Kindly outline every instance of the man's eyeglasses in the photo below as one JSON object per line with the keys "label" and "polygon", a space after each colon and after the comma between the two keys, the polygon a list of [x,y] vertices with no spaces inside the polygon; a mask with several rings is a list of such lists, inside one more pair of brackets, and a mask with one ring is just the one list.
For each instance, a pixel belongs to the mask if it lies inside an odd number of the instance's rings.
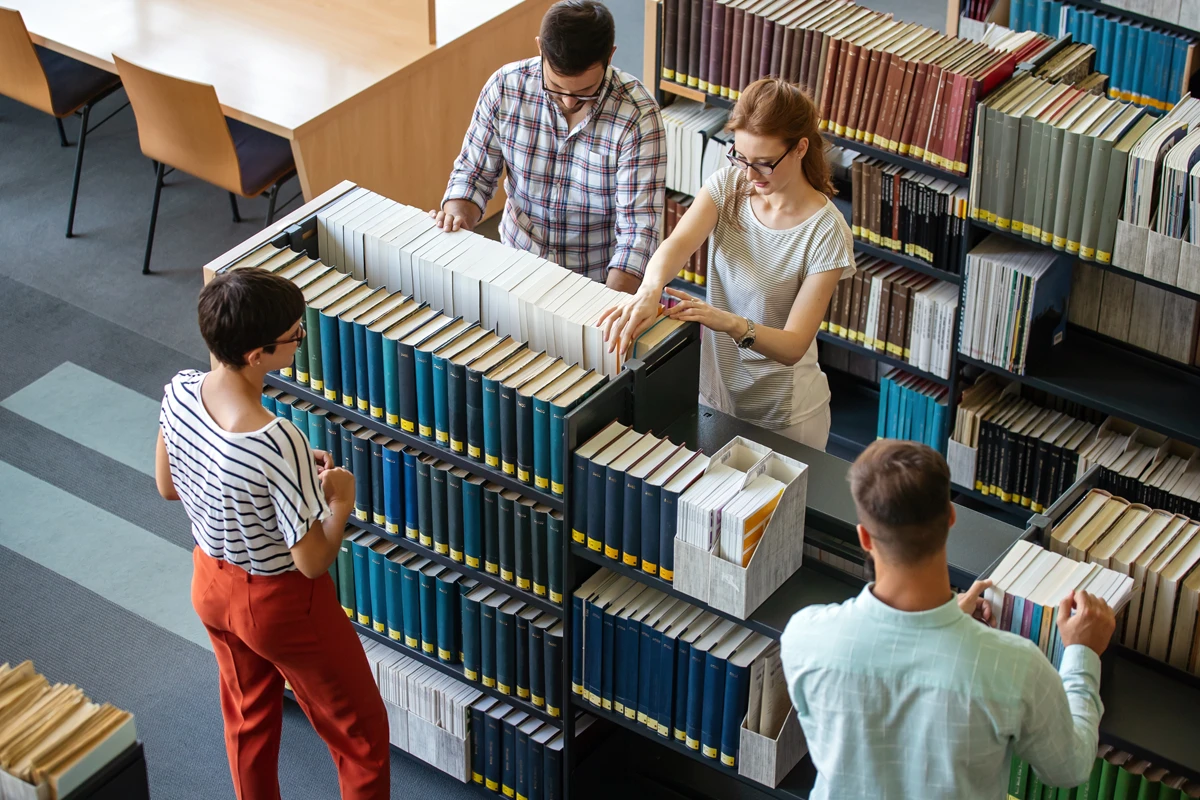
{"label": "man's eyeglasses", "polygon": [[775,169],[792,150],[796,145],[789,146],[783,155],[782,155],[772,163],[755,162],[751,162],[738,155],[732,144],[726,156],[731,165],[739,169],[748,169],[753,168],[756,172],[765,177],[771,175]]}
{"label": "man's eyeglasses", "polygon": [[306,330],[304,322],[302,320],[299,324],[299,329],[296,334],[286,339],[273,341],[261,346],[262,347],[280,346],[299,342],[306,338]]}
{"label": "man's eyeglasses", "polygon": [[[546,85],[545,78],[545,61],[543,57],[541,66],[543,90],[549,95],[553,97],[565,100],[573,100],[581,102],[586,102],[600,99],[603,94],[604,82],[603,76],[601,81],[594,94],[584,95],[574,94],[551,89]],[[607,77],[608,62],[605,62],[603,72],[604,76]]]}

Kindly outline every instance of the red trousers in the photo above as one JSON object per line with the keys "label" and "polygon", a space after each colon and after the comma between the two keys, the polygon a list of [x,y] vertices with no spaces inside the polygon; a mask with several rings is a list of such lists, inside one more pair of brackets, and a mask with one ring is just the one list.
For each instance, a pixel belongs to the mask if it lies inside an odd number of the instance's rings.
{"label": "red trousers", "polygon": [[301,707],[329,749],[337,767],[342,800],[384,800],[390,796],[389,730],[385,709],[359,639],[338,602],[332,581],[327,574],[313,581],[296,570],[273,576],[253,576],[236,566],[209,556],[196,548],[191,600],[213,643],[220,676],[220,694],[228,758],[238,800],[279,800],[278,757],[281,736],[284,678],[290,684]]}

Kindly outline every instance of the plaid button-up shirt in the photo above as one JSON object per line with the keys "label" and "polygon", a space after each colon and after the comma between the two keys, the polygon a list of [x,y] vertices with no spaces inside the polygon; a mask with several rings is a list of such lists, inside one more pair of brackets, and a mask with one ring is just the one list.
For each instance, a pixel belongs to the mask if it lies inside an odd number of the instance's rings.
{"label": "plaid button-up shirt", "polygon": [[503,66],[483,88],[442,202],[465,198],[483,209],[494,193],[502,169],[507,168],[505,187],[508,197],[500,227],[502,241],[602,282],[610,267],[641,275],[660,238],[660,216],[664,201],[666,157],[664,128],[658,106],[646,88],[633,77],[610,65],[602,87],[602,94],[584,120],[568,131],[564,112],[544,93],[540,60],[535,58]]}

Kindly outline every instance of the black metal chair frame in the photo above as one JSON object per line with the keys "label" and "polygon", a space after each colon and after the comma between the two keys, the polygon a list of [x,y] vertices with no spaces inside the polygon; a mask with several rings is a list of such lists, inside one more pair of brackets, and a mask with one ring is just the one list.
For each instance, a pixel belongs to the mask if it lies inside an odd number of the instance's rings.
{"label": "black metal chair frame", "polygon": [[[72,238],[74,234],[73,230],[82,165],[87,136],[131,104],[127,101],[99,122],[89,128],[90,112],[97,103],[105,99],[121,88],[121,83],[117,84],[101,93],[72,113],[81,119],[78,139],[76,145],[77,149],[65,238]],[[70,146],[61,117],[55,117],[61,146],[65,148]]]}

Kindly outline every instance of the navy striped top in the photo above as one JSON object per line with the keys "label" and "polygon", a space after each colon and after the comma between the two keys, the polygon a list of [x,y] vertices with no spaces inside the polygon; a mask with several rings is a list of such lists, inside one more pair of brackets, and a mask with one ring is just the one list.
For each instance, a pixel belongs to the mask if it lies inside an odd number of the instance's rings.
{"label": "navy striped top", "polygon": [[195,543],[208,555],[234,564],[255,575],[268,575],[296,569],[289,549],[319,520],[327,519],[331,513],[318,479],[314,458],[306,438],[290,421],[276,418],[258,431],[242,433],[226,432],[212,419],[201,400],[200,389],[207,374],[188,369],[176,375],[166,387],[159,417],[174,486],[190,518]]}

